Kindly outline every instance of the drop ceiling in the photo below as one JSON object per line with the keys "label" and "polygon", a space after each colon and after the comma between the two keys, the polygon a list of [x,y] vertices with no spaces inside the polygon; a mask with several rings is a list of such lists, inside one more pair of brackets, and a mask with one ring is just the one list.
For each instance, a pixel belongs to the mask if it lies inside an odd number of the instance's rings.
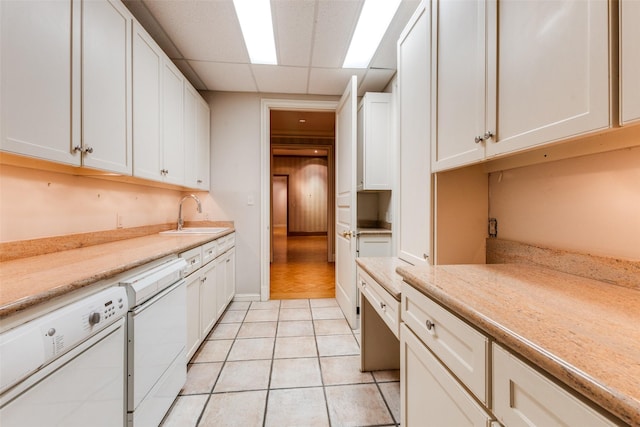
{"label": "drop ceiling", "polygon": [[232,0],[123,0],[128,8],[198,90],[292,94],[341,95],[351,75],[358,76],[360,94],[369,91],[382,91],[396,72],[396,41],[419,3],[419,0],[403,0],[368,68],[364,69],[341,69],[364,0],[271,0],[278,65],[256,65],[250,63]]}

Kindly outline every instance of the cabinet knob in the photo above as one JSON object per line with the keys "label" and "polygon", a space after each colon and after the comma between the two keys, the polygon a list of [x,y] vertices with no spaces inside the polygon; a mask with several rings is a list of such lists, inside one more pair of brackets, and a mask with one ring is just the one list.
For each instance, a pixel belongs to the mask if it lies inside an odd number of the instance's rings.
{"label": "cabinet knob", "polygon": [[77,152],[81,152],[81,153],[83,152],[83,148],[79,145],[78,145],[74,147],[74,151]]}
{"label": "cabinet knob", "polygon": [[484,134],[483,139],[485,140],[493,139],[494,135],[492,131],[488,131]]}
{"label": "cabinet knob", "polygon": [[435,329],[435,323],[429,320],[426,320],[426,327],[428,331],[434,331]]}
{"label": "cabinet knob", "polygon": [[483,136],[476,136],[474,139],[475,143],[477,144],[483,142],[484,140]]}
{"label": "cabinet knob", "polygon": [[380,307],[383,311],[386,307],[386,304],[382,302],[380,302]]}
{"label": "cabinet knob", "polygon": [[93,148],[89,146],[85,148],[84,151],[86,153],[93,153]]}

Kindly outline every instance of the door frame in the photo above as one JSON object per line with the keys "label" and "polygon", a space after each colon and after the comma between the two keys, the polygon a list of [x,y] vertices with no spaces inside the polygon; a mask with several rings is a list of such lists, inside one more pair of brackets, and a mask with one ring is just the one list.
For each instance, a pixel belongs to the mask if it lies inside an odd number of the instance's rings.
{"label": "door frame", "polygon": [[[288,99],[266,99],[261,99],[261,181],[260,244],[260,274],[261,278],[260,295],[261,301],[266,301],[270,299],[270,251],[271,221],[271,157],[270,134],[270,110],[292,110],[315,111],[335,112],[339,101],[302,100]],[[328,219],[328,224],[333,224],[335,220],[334,216]]]}

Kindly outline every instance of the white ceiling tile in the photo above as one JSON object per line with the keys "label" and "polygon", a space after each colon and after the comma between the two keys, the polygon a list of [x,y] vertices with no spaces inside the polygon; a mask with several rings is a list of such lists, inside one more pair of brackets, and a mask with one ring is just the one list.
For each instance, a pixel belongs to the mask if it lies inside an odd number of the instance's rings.
{"label": "white ceiling tile", "polygon": [[272,12],[274,24],[274,33],[277,48],[279,65],[288,66],[309,66],[311,57],[311,53],[316,5],[316,0],[272,0]]}
{"label": "white ceiling tile", "polygon": [[347,69],[337,68],[331,69],[315,68],[311,68],[309,79],[309,85],[308,94],[328,95],[342,95],[352,75],[356,75],[359,80],[363,78],[366,72],[366,69]]}
{"label": "white ceiling tile", "polygon": [[288,67],[269,65],[251,65],[259,92],[284,93],[289,93],[304,94],[307,90],[308,68],[304,67]]}
{"label": "white ceiling tile", "polygon": [[208,90],[223,91],[256,92],[257,89],[250,65],[248,64],[236,64],[197,61],[188,61],[193,69],[200,77]]}
{"label": "white ceiling tile", "polygon": [[311,66],[316,67],[338,68],[341,67],[349,45],[353,31],[357,22],[362,4],[364,0],[319,0],[317,13]]}
{"label": "white ceiling tile", "polygon": [[154,40],[170,58],[182,58],[181,54],[170,38],[166,33],[163,27],[151,13],[144,3],[140,0],[124,0],[122,1]]}
{"label": "white ceiling tile", "polygon": [[183,58],[191,60],[225,62],[234,63],[248,62],[248,56],[232,0],[187,1],[145,0],[146,5],[182,54]]}
{"label": "white ceiling tile", "polygon": [[393,69],[369,69],[359,85],[358,91],[358,95],[361,96],[366,92],[382,92],[394,76],[396,71]]}

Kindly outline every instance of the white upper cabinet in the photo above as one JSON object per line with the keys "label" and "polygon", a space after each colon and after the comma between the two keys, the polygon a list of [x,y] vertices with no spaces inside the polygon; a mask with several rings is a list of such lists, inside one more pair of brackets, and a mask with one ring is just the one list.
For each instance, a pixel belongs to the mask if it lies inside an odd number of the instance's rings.
{"label": "white upper cabinet", "polygon": [[640,121],[640,46],[639,42],[640,38],[640,2],[636,0],[620,0],[619,4],[620,22],[620,121],[623,125],[636,121]]}
{"label": "white upper cabinet", "polygon": [[196,189],[205,190],[209,190],[209,127],[210,121],[209,108],[205,101],[201,98],[195,89],[194,89],[186,80],[184,83],[184,123],[185,165],[185,186]]}
{"label": "white upper cabinet", "polygon": [[391,93],[365,93],[358,107],[358,130],[357,137],[358,141],[357,186],[358,191],[365,190],[392,190],[392,174],[393,170],[391,161],[393,157],[392,110],[391,105],[392,97]]}
{"label": "white upper cabinet", "polygon": [[73,151],[74,142],[79,144],[80,116],[80,104],[72,101],[72,94],[79,95],[80,79],[71,79],[72,74],[80,71],[78,56],[73,53],[74,42],[72,20],[79,23],[80,2],[62,1],[51,2],[13,1],[0,1],[1,35],[1,82],[0,91],[2,122],[1,127],[1,146],[4,151],[75,165],[80,165],[80,154]]}
{"label": "white upper cabinet", "polygon": [[51,161],[130,175],[132,171],[131,138],[131,71],[130,67],[131,15],[120,1],[97,0],[93,1],[17,2],[1,2],[2,30],[2,150]]}
{"label": "white upper cabinet", "polygon": [[430,147],[431,124],[430,105],[431,94],[430,85],[430,15],[423,2],[410,20],[398,41],[398,74],[399,166],[399,218],[398,257],[414,265],[429,264],[432,244],[431,233],[431,207],[432,193]]}
{"label": "white upper cabinet", "polygon": [[90,167],[132,175],[131,78],[131,14],[120,1],[84,1],[82,12],[82,112],[82,133],[83,165]]}
{"label": "white upper cabinet", "polygon": [[480,141],[487,128],[487,80],[488,32],[496,30],[487,25],[489,12],[495,15],[495,9],[489,11],[487,1],[449,1],[433,0],[432,5],[432,86],[435,92],[432,98],[432,122],[436,125],[431,128],[433,169],[438,170],[478,161],[484,158],[484,148]]}
{"label": "white upper cabinet", "polygon": [[161,96],[163,53],[159,47],[136,21],[133,26],[133,124],[134,168],[134,176],[161,181],[163,176],[161,172],[162,162],[160,145],[161,125]]}
{"label": "white upper cabinet", "polygon": [[178,69],[166,58],[163,65],[162,79],[163,83],[162,90],[162,145],[163,173],[165,182],[174,184],[183,185],[185,176],[185,167],[184,160],[185,150],[183,128],[183,100],[184,92],[183,88],[184,78]]}
{"label": "white upper cabinet", "polygon": [[608,2],[600,0],[576,1],[565,0],[544,2],[531,0],[473,1],[448,2],[435,0],[433,4],[433,87],[438,91],[434,99],[434,122],[438,124],[433,133],[433,168],[437,171],[470,164],[491,157],[522,150],[611,127],[611,118],[609,70],[610,66]]}
{"label": "white upper cabinet", "polygon": [[[518,150],[610,127],[611,119],[609,69],[610,71],[608,2],[601,0],[575,1],[571,0],[555,1],[498,1],[498,73],[497,129],[496,136],[486,140],[487,157]],[[486,130],[494,131],[496,127],[489,122]]]}

